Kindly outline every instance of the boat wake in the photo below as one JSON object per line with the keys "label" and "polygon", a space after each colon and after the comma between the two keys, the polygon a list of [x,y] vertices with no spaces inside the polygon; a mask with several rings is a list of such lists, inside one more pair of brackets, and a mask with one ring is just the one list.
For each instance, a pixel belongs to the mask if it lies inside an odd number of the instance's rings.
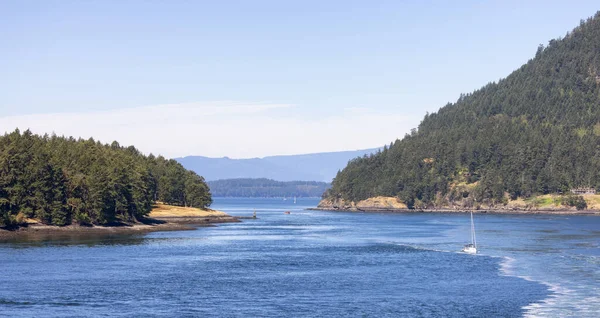
{"label": "boat wake", "polygon": [[[486,256],[500,259],[499,266],[499,270],[501,275],[519,278],[528,281],[544,285],[547,289],[549,293],[547,297],[543,299],[529,304],[522,307],[524,317],[598,317],[598,313],[600,309],[600,296],[597,294],[600,289],[596,288],[592,291],[589,290],[582,292],[577,288],[570,288],[560,283],[544,281],[527,275],[518,274],[517,259],[507,256],[497,256],[481,254],[471,256]],[[409,247],[418,250],[434,251],[436,252],[466,254],[460,251],[453,251],[428,247],[420,246],[416,244],[405,244],[394,242],[394,244]]]}
{"label": "boat wake", "polygon": [[500,270],[503,275],[516,277],[545,285],[550,293],[548,297],[540,301],[529,304],[523,307],[524,313],[524,317],[597,317],[600,301],[600,297],[596,296],[581,297],[577,292],[558,283],[552,283],[535,279],[529,276],[516,274],[514,268],[515,259],[511,257],[505,256],[500,264]]}

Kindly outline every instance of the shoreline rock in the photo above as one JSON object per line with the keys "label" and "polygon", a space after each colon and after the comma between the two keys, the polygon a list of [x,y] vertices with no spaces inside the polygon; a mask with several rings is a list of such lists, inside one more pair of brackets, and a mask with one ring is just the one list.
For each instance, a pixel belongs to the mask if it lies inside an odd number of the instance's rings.
{"label": "shoreline rock", "polygon": [[309,208],[306,210],[319,211],[342,212],[355,212],[378,213],[467,213],[471,212],[481,214],[501,214],[524,215],[595,215],[600,216],[600,211],[596,210],[512,210],[488,209],[472,210],[462,209],[458,210],[444,209],[383,209],[379,208],[351,209],[343,209],[333,208],[317,207],[315,208]]}
{"label": "shoreline rock", "polygon": [[[600,210],[577,210],[573,208],[560,207],[547,209],[525,208],[510,206],[494,207],[466,208],[462,207],[452,208],[448,207],[420,209],[410,209],[398,199],[393,197],[376,197],[356,202],[348,202],[342,199],[331,200],[327,198],[320,201],[316,208],[310,208],[307,210],[312,210],[346,212],[378,212],[401,213],[466,213],[470,212],[477,213],[504,214],[525,214],[532,215],[536,214],[557,215],[600,215]],[[398,202],[394,204],[394,201]]]}
{"label": "shoreline rock", "polygon": [[348,202],[342,199],[330,200],[332,199],[322,199],[318,204],[317,208],[324,208],[341,209],[357,211],[368,209],[381,209],[386,210],[390,209],[394,210],[398,210],[409,209],[406,205],[397,198],[391,197],[378,196],[357,202]]}

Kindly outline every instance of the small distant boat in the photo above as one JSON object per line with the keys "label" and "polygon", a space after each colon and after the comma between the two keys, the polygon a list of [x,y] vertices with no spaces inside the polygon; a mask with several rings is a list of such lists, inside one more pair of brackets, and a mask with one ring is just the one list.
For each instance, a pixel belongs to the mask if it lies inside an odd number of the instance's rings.
{"label": "small distant boat", "polygon": [[294,197],[294,204],[296,204],[296,197]]}
{"label": "small distant boat", "polygon": [[285,211],[284,214],[291,214],[291,212],[289,211]]}
{"label": "small distant boat", "polygon": [[462,250],[462,252],[470,254],[477,254],[476,238],[474,225],[473,214],[471,210],[470,214],[471,222],[471,243],[464,246]]}
{"label": "small distant boat", "polygon": [[283,197],[283,201],[286,201],[288,199],[285,197]]}

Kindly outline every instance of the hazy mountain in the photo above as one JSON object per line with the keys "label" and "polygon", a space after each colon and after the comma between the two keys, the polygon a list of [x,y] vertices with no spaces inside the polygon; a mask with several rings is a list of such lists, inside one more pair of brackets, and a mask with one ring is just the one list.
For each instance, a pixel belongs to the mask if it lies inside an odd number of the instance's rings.
{"label": "hazy mountain", "polygon": [[227,157],[219,158],[212,158],[200,156],[189,156],[175,159],[185,167],[203,176],[207,181],[224,179],[245,178],[265,178],[280,181],[291,181],[302,180],[330,182],[339,170],[346,166],[349,160],[376,152],[381,148],[362,150],[295,155],[271,156],[262,158],[242,159],[231,159]]}

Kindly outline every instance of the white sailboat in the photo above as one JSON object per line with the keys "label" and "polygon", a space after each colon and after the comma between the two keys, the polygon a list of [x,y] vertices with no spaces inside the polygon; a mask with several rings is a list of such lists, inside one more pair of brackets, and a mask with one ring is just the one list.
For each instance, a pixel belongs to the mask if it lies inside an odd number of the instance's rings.
{"label": "white sailboat", "polygon": [[294,204],[296,204],[296,197],[294,197]]}
{"label": "white sailboat", "polygon": [[476,254],[477,252],[476,238],[475,231],[473,216],[472,210],[470,213],[471,223],[471,243],[464,246],[463,250],[461,251],[470,254]]}

